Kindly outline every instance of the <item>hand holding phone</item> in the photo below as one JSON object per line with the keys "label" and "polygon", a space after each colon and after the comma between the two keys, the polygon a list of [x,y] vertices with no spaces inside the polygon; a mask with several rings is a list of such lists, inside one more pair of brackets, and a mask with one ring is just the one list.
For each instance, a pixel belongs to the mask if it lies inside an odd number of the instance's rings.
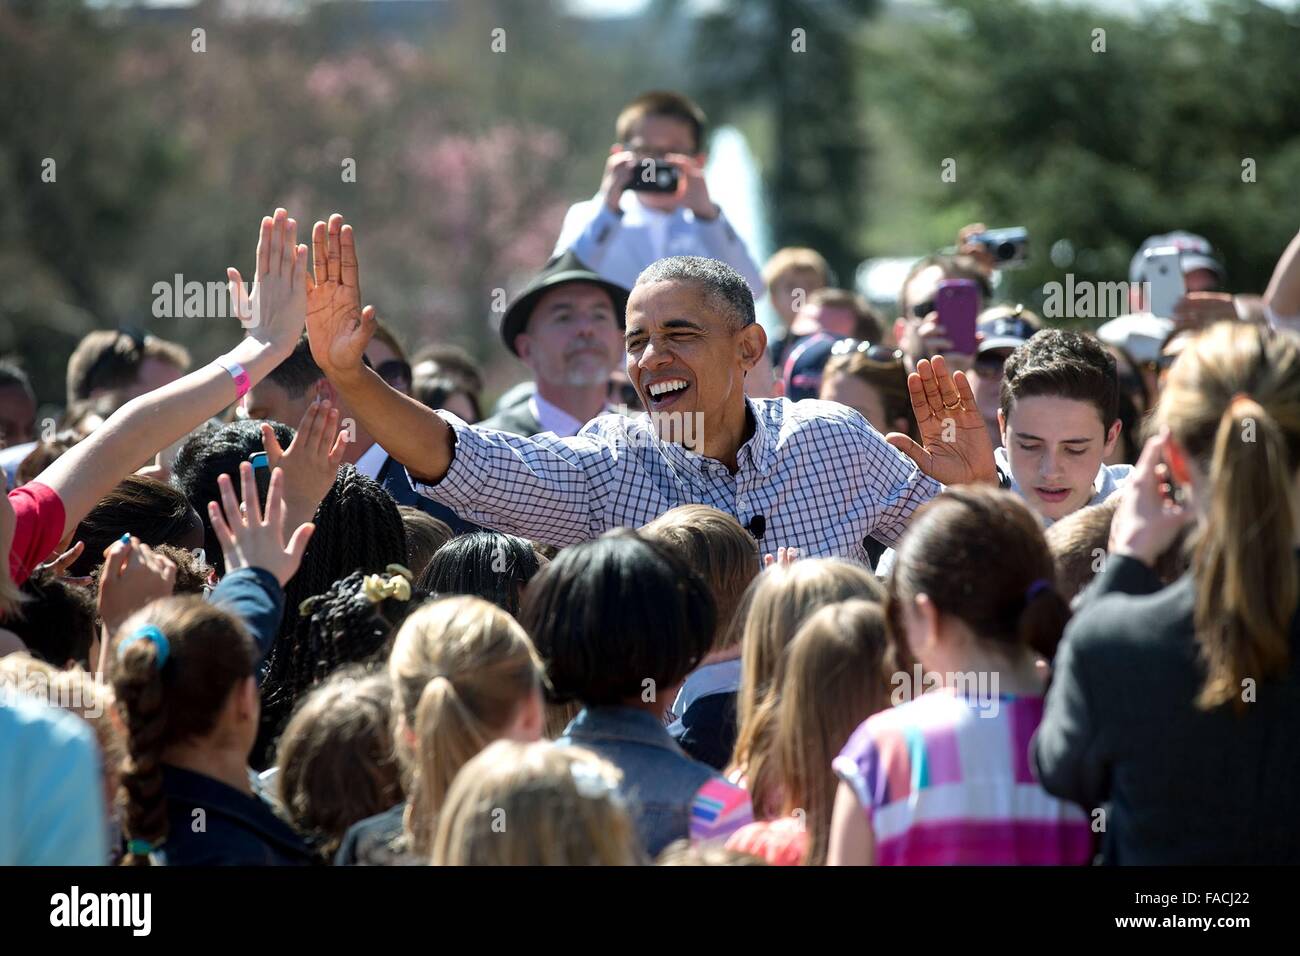
{"label": "hand holding phone", "polygon": [[1148,309],[1152,315],[1162,318],[1173,318],[1176,307],[1186,293],[1180,250],[1173,246],[1163,246],[1147,250],[1144,254],[1145,263],[1143,277],[1149,291]]}
{"label": "hand holding phone", "polygon": [[935,298],[935,308],[946,337],[951,343],[951,352],[967,355],[974,355],[977,349],[976,328],[980,302],[980,293],[976,283],[969,279],[949,279],[941,281],[938,285]]}

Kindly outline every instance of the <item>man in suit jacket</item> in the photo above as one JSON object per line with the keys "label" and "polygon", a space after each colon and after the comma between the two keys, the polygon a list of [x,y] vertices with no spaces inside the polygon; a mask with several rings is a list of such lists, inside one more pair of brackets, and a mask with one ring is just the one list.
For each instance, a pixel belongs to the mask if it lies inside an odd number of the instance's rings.
{"label": "man in suit jacket", "polygon": [[479,425],[526,436],[552,431],[563,438],[575,435],[591,419],[610,410],[608,400],[610,375],[624,358],[623,329],[627,290],[596,275],[570,251],[550,261],[508,308],[500,328],[505,345],[533,372],[535,391],[527,400],[502,409]]}

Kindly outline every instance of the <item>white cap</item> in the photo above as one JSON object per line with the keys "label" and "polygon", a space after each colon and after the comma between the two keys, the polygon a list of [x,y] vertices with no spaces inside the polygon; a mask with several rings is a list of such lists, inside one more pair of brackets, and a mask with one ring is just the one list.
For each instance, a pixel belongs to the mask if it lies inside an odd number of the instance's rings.
{"label": "white cap", "polygon": [[1097,329],[1096,334],[1105,343],[1123,348],[1134,361],[1140,364],[1157,361],[1161,346],[1174,327],[1173,320],[1155,316],[1149,313],[1134,313],[1119,316],[1105,323]]}

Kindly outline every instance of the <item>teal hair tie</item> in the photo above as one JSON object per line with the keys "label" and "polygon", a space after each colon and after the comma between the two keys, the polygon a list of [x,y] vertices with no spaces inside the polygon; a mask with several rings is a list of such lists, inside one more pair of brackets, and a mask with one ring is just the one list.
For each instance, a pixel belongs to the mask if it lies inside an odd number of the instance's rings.
{"label": "teal hair tie", "polygon": [[132,839],[128,841],[128,852],[134,855],[143,856],[148,856],[154,851],[155,845],[149,841],[140,839]]}
{"label": "teal hair tie", "polygon": [[161,629],[154,625],[144,625],[122,640],[118,649],[118,659],[121,660],[127,648],[133,643],[141,639],[147,639],[156,646],[156,654],[157,667],[160,671],[167,662],[170,652],[169,641]]}

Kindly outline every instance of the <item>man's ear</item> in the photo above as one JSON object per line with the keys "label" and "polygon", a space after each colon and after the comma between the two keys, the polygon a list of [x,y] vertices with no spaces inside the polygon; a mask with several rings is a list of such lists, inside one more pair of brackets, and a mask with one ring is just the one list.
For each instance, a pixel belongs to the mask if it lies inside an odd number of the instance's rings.
{"label": "man's ear", "polygon": [[998,430],[1002,441],[1003,447],[1006,447],[1007,423],[1005,414],[1000,407],[997,413]]}
{"label": "man's ear", "polygon": [[327,378],[323,378],[318,381],[316,388],[317,398],[323,401],[329,401],[333,404],[338,404],[338,399],[337,392]]}
{"label": "man's ear", "polygon": [[1122,430],[1122,420],[1116,419],[1112,424],[1106,435],[1106,439],[1103,450],[1103,456],[1109,456],[1114,449]]}
{"label": "man's ear", "polygon": [[747,372],[753,369],[760,359],[767,346],[767,338],[766,333],[761,324],[756,321],[740,331],[739,336],[739,347],[743,370]]}
{"label": "man's ear", "polygon": [[527,365],[531,354],[531,340],[526,332],[519,332],[514,339],[514,346],[516,354],[520,361]]}

